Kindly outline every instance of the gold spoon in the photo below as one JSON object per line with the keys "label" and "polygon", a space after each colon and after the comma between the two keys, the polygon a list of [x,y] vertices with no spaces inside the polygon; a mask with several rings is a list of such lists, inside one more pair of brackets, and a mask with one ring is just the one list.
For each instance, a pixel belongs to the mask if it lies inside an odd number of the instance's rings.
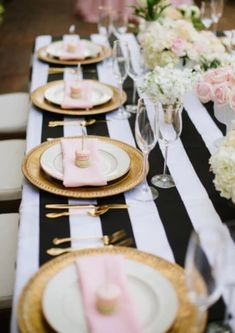
{"label": "gold spoon", "polygon": [[75,121],[77,120],[69,121],[49,121],[48,126],[49,127],[54,127],[68,125],[72,125],[87,126],[91,125],[97,122],[105,122],[105,120],[104,120],[88,119],[90,120]]}

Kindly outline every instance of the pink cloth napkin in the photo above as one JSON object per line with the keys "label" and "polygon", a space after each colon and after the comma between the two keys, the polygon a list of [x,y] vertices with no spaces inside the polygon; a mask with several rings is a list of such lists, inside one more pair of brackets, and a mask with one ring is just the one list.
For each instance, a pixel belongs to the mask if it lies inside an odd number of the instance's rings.
{"label": "pink cloth napkin", "polygon": [[76,59],[81,60],[85,59],[85,43],[81,41],[77,41],[75,45],[76,45],[76,48],[74,52],[71,52],[67,51],[67,47],[68,43],[72,43],[70,42],[64,42],[63,44],[63,48],[60,54],[59,59],[64,60],[71,60]]}
{"label": "pink cloth napkin", "polygon": [[64,91],[64,98],[62,102],[61,107],[63,109],[81,109],[79,108],[85,109],[89,109],[93,107],[93,105],[91,102],[92,87],[91,82],[80,81],[79,84],[81,87],[81,97],[77,99],[70,97],[71,85],[75,82],[73,81],[65,80],[67,81],[64,81],[65,86]]}
{"label": "pink cloth napkin", "polygon": [[63,183],[65,187],[77,187],[90,185],[97,186],[102,186],[107,184],[107,181],[101,169],[101,162],[99,156],[97,143],[97,139],[90,139],[86,138],[84,142],[84,149],[89,150],[91,154],[91,160],[90,165],[86,168],[80,168],[75,165],[75,151],[81,148],[81,139],[61,139],[61,145],[63,160]]}
{"label": "pink cloth napkin", "polygon": [[[99,256],[83,257],[78,259],[76,262],[76,266],[79,278],[79,285],[82,293],[84,310],[89,333],[143,333],[143,331],[136,315],[134,305],[127,289],[127,278],[125,273],[123,256],[119,255],[101,255]],[[119,307],[116,312],[109,315],[101,314],[96,308],[96,294],[97,288],[107,280],[108,275],[108,281],[117,285],[121,291]]]}

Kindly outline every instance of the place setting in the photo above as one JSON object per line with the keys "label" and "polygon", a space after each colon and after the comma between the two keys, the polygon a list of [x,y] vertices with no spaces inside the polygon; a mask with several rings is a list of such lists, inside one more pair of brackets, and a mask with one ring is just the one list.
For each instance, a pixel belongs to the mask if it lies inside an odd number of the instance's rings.
{"label": "place setting", "polygon": [[141,182],[143,178],[143,156],[141,152],[135,148],[122,142],[107,137],[82,135],[81,137],[65,137],[47,141],[34,148],[25,156],[22,167],[23,173],[28,180],[37,187],[51,193],[68,197],[79,198],[92,198],[103,197],[122,193],[131,189]]}
{"label": "place setting", "polygon": [[39,59],[48,63],[62,65],[73,65],[82,64],[84,65],[99,62],[105,59],[111,55],[111,51],[109,47],[95,43],[91,41],[84,39],[79,40],[75,39],[70,41],[57,41],[43,47],[38,50],[37,55]]}
{"label": "place setting", "polygon": [[[21,332],[46,332],[50,329],[60,332],[89,332],[89,328],[94,326],[100,331],[106,327],[113,327],[119,332],[130,332],[130,326],[133,332],[152,333],[174,332],[185,333],[191,328],[195,320],[196,313],[195,308],[188,300],[184,279],[184,270],[179,266],[156,256],[139,251],[139,250],[111,245],[111,246],[78,250],[54,259],[43,265],[27,284],[22,292],[18,307],[18,321]],[[95,273],[96,279],[88,279],[88,275],[93,277]]]}

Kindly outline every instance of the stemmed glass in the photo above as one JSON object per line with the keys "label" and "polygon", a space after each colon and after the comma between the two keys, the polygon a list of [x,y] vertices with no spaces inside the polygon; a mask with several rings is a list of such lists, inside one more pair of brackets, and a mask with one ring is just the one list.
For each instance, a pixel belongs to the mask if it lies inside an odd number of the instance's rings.
{"label": "stemmed glass", "polygon": [[118,38],[127,32],[128,24],[128,15],[126,11],[122,10],[120,11],[113,11],[112,19],[112,23],[113,31],[114,35]]}
{"label": "stemmed glass", "polygon": [[212,4],[211,0],[201,1],[200,16],[201,20],[204,25],[207,29],[211,26],[213,22],[212,15]]}
{"label": "stemmed glass", "polygon": [[167,169],[167,165],[168,149],[169,145],[178,139],[181,133],[182,129],[182,112],[183,104],[179,103],[171,104],[167,105],[163,105],[160,103],[155,104],[157,116],[157,136],[159,140],[164,143],[165,147],[164,165],[163,174],[155,175],[152,179],[152,184],[158,187],[163,188],[170,188],[175,186],[174,180],[170,175],[166,173]]}
{"label": "stemmed glass", "polygon": [[157,118],[155,112],[149,113],[146,106],[146,102],[143,98],[139,98],[138,104],[135,125],[135,135],[137,143],[144,155],[144,163],[143,170],[145,178],[141,186],[141,191],[135,195],[135,199],[141,201],[151,201],[156,199],[159,195],[158,191],[154,188],[148,186],[147,180],[148,160],[148,156],[150,152],[156,144],[157,140],[156,131],[156,126]]}
{"label": "stemmed glass", "polygon": [[216,33],[217,31],[218,23],[221,17],[222,17],[223,11],[224,1],[222,0],[211,0],[212,12],[212,20],[214,24],[214,32]]}
{"label": "stemmed glass", "polygon": [[109,6],[99,6],[98,9],[98,21],[97,26],[99,34],[100,34],[105,37],[105,42],[109,47],[109,43],[108,39],[112,31],[112,14],[111,7]]}
{"label": "stemmed glass", "polygon": [[[120,101],[122,104],[123,92],[123,83],[127,77],[129,69],[128,49],[128,45],[125,41],[117,40],[115,42],[114,40],[113,53],[113,73],[116,80],[117,81],[120,92]],[[119,120],[123,119],[127,119],[132,115],[124,109],[123,104],[118,110],[116,114],[112,117]]]}
{"label": "stemmed glass", "polygon": [[185,262],[185,270],[186,286],[188,290],[188,295],[191,302],[197,306],[197,314],[195,324],[192,332],[197,333],[201,332],[204,325],[205,315],[205,311],[218,300],[221,295],[223,284],[223,265],[226,242],[226,238],[223,227],[219,228],[212,227],[212,228],[205,229],[198,233],[193,231],[188,244]]}

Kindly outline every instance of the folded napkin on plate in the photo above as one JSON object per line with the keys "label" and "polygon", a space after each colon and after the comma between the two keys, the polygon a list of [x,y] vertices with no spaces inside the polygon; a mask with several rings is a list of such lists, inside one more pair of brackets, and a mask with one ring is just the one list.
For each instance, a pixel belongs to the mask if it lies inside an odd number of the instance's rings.
{"label": "folded napkin on plate", "polygon": [[[76,42],[65,42],[63,43],[63,47],[60,54],[59,59],[64,60],[81,60],[85,59],[86,56],[85,51],[85,43],[82,41],[78,41]],[[73,51],[68,51],[69,47],[73,49]]]}
{"label": "folded napkin on plate", "polygon": [[[124,258],[120,255],[99,255],[101,256],[82,257],[77,260],[76,264],[83,301],[84,311],[89,333],[142,333],[143,331],[136,315],[134,305],[127,289],[127,279],[124,267]],[[120,297],[120,301],[118,309],[113,313],[109,315],[100,313],[96,307],[96,295],[97,289],[104,284],[108,277],[109,283],[114,283],[119,287],[121,292]]]}
{"label": "folded napkin on plate", "polygon": [[81,89],[80,96],[80,98],[76,99],[71,97],[71,85],[74,84],[74,81],[66,80],[64,82],[65,87],[64,88],[64,97],[61,106],[62,109],[66,109],[79,108],[89,109],[93,107],[93,105],[91,102],[92,86],[91,82],[83,81],[79,81],[79,85]]}
{"label": "folded napkin on plate", "polygon": [[81,150],[81,139],[61,139],[61,145],[63,165],[63,183],[65,187],[75,187],[91,185],[96,186],[102,186],[107,184],[107,181],[102,171],[101,167],[101,163],[98,151],[97,139],[86,138],[84,141],[84,149],[89,150],[90,152],[90,165],[85,168],[80,168],[75,165],[75,154],[76,150]]}

